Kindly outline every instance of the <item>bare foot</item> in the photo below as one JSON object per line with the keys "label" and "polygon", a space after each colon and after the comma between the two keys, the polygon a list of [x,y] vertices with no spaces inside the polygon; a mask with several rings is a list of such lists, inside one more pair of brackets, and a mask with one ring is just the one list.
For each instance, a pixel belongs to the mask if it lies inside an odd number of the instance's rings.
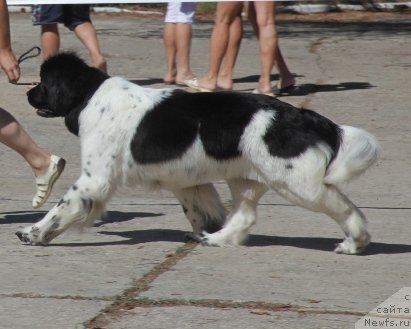
{"label": "bare foot", "polygon": [[232,90],[233,88],[233,80],[230,78],[223,77],[219,76],[217,82],[217,86],[222,89],[228,90]]}

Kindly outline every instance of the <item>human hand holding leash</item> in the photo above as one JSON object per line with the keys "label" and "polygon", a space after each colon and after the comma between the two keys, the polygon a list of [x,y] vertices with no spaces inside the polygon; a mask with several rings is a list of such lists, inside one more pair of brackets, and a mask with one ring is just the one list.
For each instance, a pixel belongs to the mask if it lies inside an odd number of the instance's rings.
{"label": "human hand holding leash", "polygon": [[0,20],[1,24],[0,33],[0,66],[6,74],[10,82],[15,82],[19,80],[20,74],[20,69],[18,63],[14,54],[12,50],[10,39],[9,17],[8,14],[6,1],[2,0],[0,3]]}
{"label": "human hand holding leash", "polygon": [[[40,55],[41,54],[41,50],[38,46],[34,46],[22,54],[17,60],[17,64],[19,68],[19,75],[20,73],[20,69],[19,65],[24,61],[30,58],[36,57]],[[10,81],[10,82],[17,85],[23,85],[32,86],[28,88],[31,88],[39,83],[37,82],[17,82],[17,81],[18,80]]]}
{"label": "human hand holding leash", "polygon": [[11,83],[15,83],[19,80],[20,76],[20,68],[15,56],[11,48],[7,48],[9,49],[4,49],[0,50],[0,65],[3,70]]}

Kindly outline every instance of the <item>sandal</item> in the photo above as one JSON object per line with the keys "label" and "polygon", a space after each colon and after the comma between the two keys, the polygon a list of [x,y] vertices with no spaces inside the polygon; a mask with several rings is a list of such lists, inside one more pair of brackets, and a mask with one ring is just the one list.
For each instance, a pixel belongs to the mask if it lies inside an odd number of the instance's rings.
{"label": "sandal", "polygon": [[40,207],[45,203],[49,196],[56,180],[57,180],[64,169],[66,161],[63,159],[55,155],[51,155],[50,160],[50,164],[46,172],[41,176],[35,178],[37,188],[37,192],[32,201],[32,206],[35,210]]}
{"label": "sandal", "polygon": [[214,92],[215,90],[216,89],[211,89],[199,86],[198,83],[198,79],[196,78],[188,80],[186,80],[184,81],[185,85],[195,90],[202,92]]}
{"label": "sandal", "polygon": [[273,97],[275,97],[274,93],[271,91],[265,92],[258,90],[260,89],[255,89],[251,92],[254,94],[259,94],[268,96]]}

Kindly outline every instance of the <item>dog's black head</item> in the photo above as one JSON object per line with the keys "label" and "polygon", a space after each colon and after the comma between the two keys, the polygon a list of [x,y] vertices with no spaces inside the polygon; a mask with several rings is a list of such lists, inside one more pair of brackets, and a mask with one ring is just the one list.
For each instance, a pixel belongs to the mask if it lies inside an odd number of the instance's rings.
{"label": "dog's black head", "polygon": [[37,109],[37,114],[44,117],[65,117],[65,121],[68,128],[73,134],[78,134],[78,117],[82,109],[87,105],[88,101],[98,88],[109,76],[103,72],[95,68],[89,66],[74,53],[64,52],[51,57],[44,61],[41,67],[40,74],[41,82],[27,93],[29,103]]}

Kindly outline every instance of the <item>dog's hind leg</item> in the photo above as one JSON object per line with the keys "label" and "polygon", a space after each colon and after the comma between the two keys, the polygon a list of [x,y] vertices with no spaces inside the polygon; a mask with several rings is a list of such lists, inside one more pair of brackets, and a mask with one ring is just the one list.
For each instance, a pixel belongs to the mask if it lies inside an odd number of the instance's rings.
{"label": "dog's hind leg", "polygon": [[259,182],[245,179],[232,179],[227,182],[229,186],[233,199],[233,208],[227,219],[226,223],[223,228],[219,231],[211,234],[203,232],[200,236],[200,241],[204,244],[214,246],[239,245],[246,241],[250,227],[256,222],[256,208],[259,200],[264,194],[268,190],[267,186]]}
{"label": "dog's hind leg", "polygon": [[220,197],[212,184],[205,184],[172,191],[181,204],[184,212],[190,223],[193,229],[193,234],[198,234],[204,231],[212,233],[221,229],[225,221],[226,213],[225,209],[220,200]]}
{"label": "dog's hind leg", "polygon": [[288,184],[288,188],[278,187],[273,187],[277,192],[285,198],[298,205],[316,212],[321,212],[333,218],[341,227],[345,235],[345,240],[337,245],[335,252],[347,254],[357,254],[363,251],[366,246],[370,243],[370,236],[366,229],[367,223],[365,216],[338,188],[332,185],[321,184],[312,189],[302,188],[300,184],[298,188],[293,188]]}
{"label": "dog's hind leg", "polygon": [[344,232],[346,237],[343,242],[338,244],[334,251],[337,253],[350,254],[357,254],[362,252],[369,244],[371,240],[371,236],[367,230],[367,221],[365,215],[342,193],[335,187],[333,187],[343,200],[348,207],[347,212],[336,214],[332,212],[328,214],[337,221]]}
{"label": "dog's hind leg", "polygon": [[15,233],[21,241],[35,245],[43,245],[47,244],[54,238],[61,234],[68,228],[74,224],[82,226],[91,225],[94,220],[101,217],[105,209],[105,205],[115,188],[113,184],[107,184],[107,180],[99,179],[96,177],[89,177],[88,174],[83,174],[76,182],[65,194],[58,204],[51,209],[42,220]]}
{"label": "dog's hind leg", "polygon": [[336,253],[355,254],[360,252],[370,243],[370,236],[366,229],[366,221],[365,217],[359,209],[334,185],[324,183],[324,179],[327,170],[328,158],[330,154],[327,148],[323,145],[319,144],[317,148],[310,148],[299,156],[294,158],[283,159],[265,154],[261,157],[253,154],[254,165],[261,178],[267,183],[268,187],[274,189],[285,198],[295,204],[313,211],[323,213],[334,219],[340,226],[344,232],[346,237],[344,241],[335,248]]}

